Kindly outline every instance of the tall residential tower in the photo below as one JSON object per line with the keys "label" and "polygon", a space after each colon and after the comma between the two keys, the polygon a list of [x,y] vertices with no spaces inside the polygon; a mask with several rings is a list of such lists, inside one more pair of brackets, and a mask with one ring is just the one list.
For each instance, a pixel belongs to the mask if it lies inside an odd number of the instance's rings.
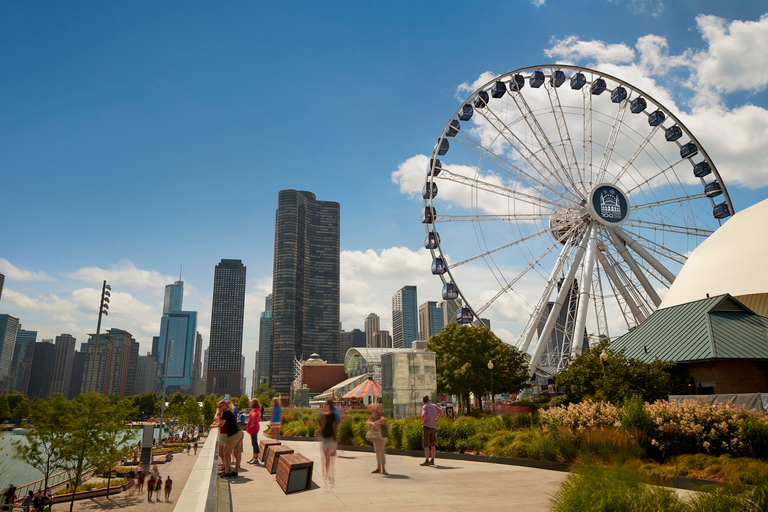
{"label": "tall residential tower", "polygon": [[417,290],[416,286],[403,286],[392,298],[392,336],[393,348],[412,348],[412,342],[419,339],[417,309]]}

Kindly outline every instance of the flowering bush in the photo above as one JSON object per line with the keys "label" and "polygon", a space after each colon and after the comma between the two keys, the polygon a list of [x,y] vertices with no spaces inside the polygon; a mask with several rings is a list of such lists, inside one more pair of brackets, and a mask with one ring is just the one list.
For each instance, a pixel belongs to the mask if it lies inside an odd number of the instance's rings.
{"label": "flowering bush", "polygon": [[612,427],[617,428],[621,427],[617,408],[608,402],[592,401],[586,401],[566,406],[561,406],[540,412],[540,423],[545,431],[553,430],[559,427],[567,427],[576,433],[580,433],[587,429]]}

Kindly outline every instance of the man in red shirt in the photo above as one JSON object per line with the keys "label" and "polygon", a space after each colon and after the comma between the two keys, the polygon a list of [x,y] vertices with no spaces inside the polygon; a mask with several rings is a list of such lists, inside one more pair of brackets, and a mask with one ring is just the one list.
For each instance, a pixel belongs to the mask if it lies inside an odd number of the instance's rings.
{"label": "man in red shirt", "polygon": [[[424,466],[431,466],[436,465],[434,461],[436,449],[436,422],[443,414],[442,408],[430,402],[430,397],[426,394],[423,398],[424,404],[422,408],[422,414],[423,444],[425,452],[425,461],[419,465]],[[431,461],[430,458],[430,447],[431,449]]]}

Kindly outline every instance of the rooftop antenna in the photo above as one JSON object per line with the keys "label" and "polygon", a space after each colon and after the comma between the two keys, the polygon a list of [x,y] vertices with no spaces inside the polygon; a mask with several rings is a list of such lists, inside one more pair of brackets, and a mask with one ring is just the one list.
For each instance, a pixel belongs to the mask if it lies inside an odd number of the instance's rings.
{"label": "rooftop antenna", "polygon": [[181,263],[180,266],[179,282],[180,280],[181,282],[182,271],[183,267],[183,263]]}

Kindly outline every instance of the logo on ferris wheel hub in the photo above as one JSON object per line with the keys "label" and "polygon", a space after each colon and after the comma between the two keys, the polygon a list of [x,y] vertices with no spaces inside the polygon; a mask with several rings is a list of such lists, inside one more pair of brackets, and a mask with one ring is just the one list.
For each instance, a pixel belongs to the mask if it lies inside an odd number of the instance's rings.
{"label": "logo on ferris wheel hub", "polygon": [[596,186],[590,194],[589,209],[592,217],[599,222],[605,225],[616,225],[621,223],[627,218],[629,211],[629,204],[625,195],[612,184],[603,183]]}

